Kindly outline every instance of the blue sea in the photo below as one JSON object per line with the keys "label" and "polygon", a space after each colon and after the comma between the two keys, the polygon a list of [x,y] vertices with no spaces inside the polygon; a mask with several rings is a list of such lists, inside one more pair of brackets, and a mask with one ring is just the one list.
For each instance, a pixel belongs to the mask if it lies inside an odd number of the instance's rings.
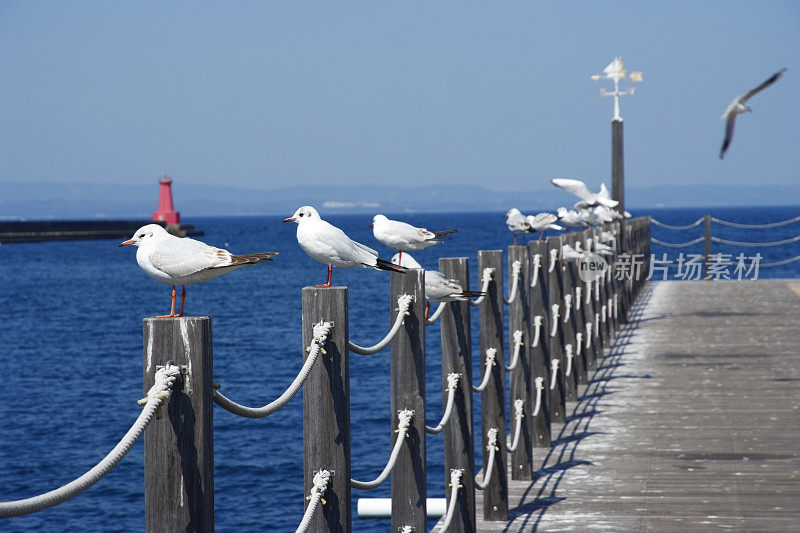
{"label": "blue sea", "polygon": [[[141,411],[136,402],[142,395],[142,318],[169,311],[170,288],[152,280],[136,265],[134,248],[116,248],[117,241],[73,241],[0,245],[0,373],[3,377],[0,406],[0,500],[20,499],[51,490],[81,475],[112,449]],[[280,394],[296,375],[301,363],[301,287],[325,281],[326,267],[308,258],[295,242],[295,224],[280,224],[281,217],[190,219],[207,234],[201,240],[240,253],[279,251],[276,261],[244,269],[188,289],[187,314],[213,316],[214,378],[230,398],[249,405],[263,405]],[[217,531],[293,531],[303,514],[301,399],[298,394],[282,411],[261,420],[242,419],[218,408],[214,411],[215,515]],[[72,500],[33,515],[0,520],[0,531],[140,531],[144,529],[143,445],[140,441],[104,480]],[[388,349],[376,356],[351,355],[352,476],[362,480],[373,479],[383,469],[390,450]],[[478,281],[476,252],[481,249],[505,249],[512,241],[500,213],[398,214],[397,218],[432,229],[462,228],[448,243],[414,254],[423,267],[436,269],[439,256],[469,256],[473,289]],[[389,326],[389,276],[385,272],[353,269],[334,271],[334,285],[348,285],[352,341],[369,346],[383,337]],[[800,207],[769,208],[655,209],[634,212],[635,216],[650,215],[669,225],[685,225],[708,213],[725,220],[758,224],[788,219],[800,215]],[[427,329],[428,424],[437,423],[442,413],[439,324]],[[737,241],[776,241],[800,235],[799,222],[767,230],[744,230],[714,225],[714,235]],[[443,435],[428,436],[429,497],[444,497]],[[374,240],[369,226],[371,216],[326,216],[356,240],[377,248],[387,260],[392,253]],[[800,242],[777,247],[743,248],[715,244],[712,252],[752,255],[758,250],[766,263],[800,255]],[[354,531],[388,531],[389,520],[361,520],[356,517],[355,497],[389,497],[390,481],[376,491],[353,491]],[[702,225],[683,232],[653,227],[653,236],[669,243],[687,242],[703,234]],[[798,278],[800,261],[779,267],[759,269],[759,278]],[[473,313],[475,377],[479,376],[477,313]],[[653,245],[652,252],[675,260],[680,251]],[[702,254],[702,242],[682,252]],[[475,426],[479,435],[480,411],[476,408]]]}

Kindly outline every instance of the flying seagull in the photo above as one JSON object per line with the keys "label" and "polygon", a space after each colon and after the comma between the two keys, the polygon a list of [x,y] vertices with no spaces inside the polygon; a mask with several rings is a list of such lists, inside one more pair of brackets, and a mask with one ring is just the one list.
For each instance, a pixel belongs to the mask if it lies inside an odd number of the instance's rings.
{"label": "flying seagull", "polygon": [[783,74],[788,69],[784,68],[774,74],[768,79],[755,88],[746,93],[735,98],[725,111],[721,118],[726,119],[725,136],[719,155],[720,159],[722,159],[732,140],[736,115],[748,112],[752,112],[751,108],[745,104],[749,98],[776,82]]}
{"label": "flying seagull", "polygon": [[594,194],[583,181],[571,179],[556,178],[551,180],[554,185],[581,198],[581,200],[573,205],[577,209],[591,207],[602,205],[613,208],[620,202],[611,199],[606,187],[602,183],[600,192]]}

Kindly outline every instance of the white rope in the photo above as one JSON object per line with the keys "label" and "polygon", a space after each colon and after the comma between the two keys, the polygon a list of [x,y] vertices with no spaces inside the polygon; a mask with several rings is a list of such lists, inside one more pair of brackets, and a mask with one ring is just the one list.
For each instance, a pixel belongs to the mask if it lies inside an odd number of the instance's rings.
{"label": "white rope", "polygon": [[489,451],[488,464],[484,469],[485,472],[483,477],[483,481],[478,481],[476,474],[474,482],[476,488],[483,490],[487,487],[492,477],[495,455],[496,451],[500,451],[497,445],[497,438],[498,428],[490,428],[487,432],[487,436],[488,440],[487,445],[487,450]]}
{"label": "white rope", "polygon": [[327,488],[330,477],[330,472],[326,470],[320,470],[313,476],[313,486],[310,491],[310,495],[305,498],[310,502],[307,507],[301,522],[296,529],[296,533],[304,533],[308,528],[320,502],[324,505],[326,503],[322,496]]}
{"label": "white rope", "polygon": [[477,306],[481,305],[488,291],[488,288],[493,276],[495,269],[488,267],[484,269],[482,275],[482,280],[481,295],[474,300],[469,300],[469,304],[473,306]]}
{"label": "white rope", "polygon": [[731,245],[749,247],[762,247],[782,245],[794,242],[800,240],[800,235],[779,241],[767,242],[743,242],[727,240],[712,236],[711,239],[714,242]]}
{"label": "white rope", "polygon": [[448,421],[451,413],[454,401],[455,391],[457,387],[460,376],[458,373],[451,373],[447,375],[448,388],[447,389],[448,395],[444,413],[442,419],[436,427],[425,426],[426,433],[433,434],[441,433]]}
{"label": "white rope", "polygon": [[431,325],[436,322],[436,321],[440,316],[444,310],[448,302],[440,302],[435,312],[429,319],[425,321],[425,325],[427,326]]}
{"label": "white rope", "polygon": [[540,377],[535,378],[536,401],[534,410],[532,414],[533,418],[537,416],[539,412],[541,407],[542,391],[545,389],[543,384],[544,378]]}
{"label": "white rope", "polygon": [[485,364],[484,375],[481,384],[478,386],[471,386],[473,392],[482,392],[487,387],[491,377],[492,373],[492,368],[495,364],[496,352],[498,351],[494,348],[488,348],[486,351],[486,359]]}
{"label": "white rope", "polygon": [[665,242],[655,238],[651,237],[651,243],[657,244],[668,247],[674,248],[678,248],[690,246],[698,243],[704,241],[704,237],[699,237],[691,241],[684,243],[671,243]]}
{"label": "white rope", "polygon": [[534,318],[534,338],[531,346],[535,348],[539,345],[540,337],[540,332],[543,321],[543,315],[535,315]]}
{"label": "white rope", "polygon": [[579,285],[575,287],[575,293],[576,311],[578,311],[581,309],[581,305],[582,297],[581,299],[582,291],[582,287]]}
{"label": "white rope", "polygon": [[599,337],[599,331],[600,317],[600,313],[595,313],[595,320],[594,324],[595,330],[594,335]]}
{"label": "white rope", "polygon": [[[594,300],[599,303],[601,289],[600,291],[600,279],[599,277],[595,279]],[[609,271],[610,273],[610,268]]]}
{"label": "white rope", "polygon": [[768,267],[779,266],[794,262],[800,260],[800,256],[796,256],[791,258],[774,262],[766,262],[768,263],[760,262],[758,267]]}
{"label": "white rope", "polygon": [[665,224],[651,217],[651,223],[657,226],[668,229],[675,230],[684,230],[689,229],[698,225],[704,221],[704,218],[701,218],[694,222],[688,225],[684,226],[673,226]]}
{"label": "white rope", "polygon": [[618,318],[618,310],[619,306],[618,304],[619,300],[619,296],[618,294],[614,294],[613,298],[614,306],[614,319],[617,320]]}
{"label": "white rope", "polygon": [[448,529],[452,521],[457,504],[458,494],[458,489],[463,487],[461,486],[460,481],[464,471],[463,469],[451,469],[450,488],[451,486],[450,500],[444,522],[440,530],[443,533]]}
{"label": "white rope", "polygon": [[583,333],[581,332],[577,332],[576,335],[576,353],[575,355],[579,356],[581,355],[583,342],[582,341],[583,337]]}
{"label": "white rope", "polygon": [[585,347],[587,350],[591,348],[592,334],[592,322],[587,322],[585,328],[586,326],[586,345]]}
{"label": "white rope", "polygon": [[514,403],[515,413],[515,430],[512,444],[507,444],[507,451],[513,452],[517,449],[521,432],[522,420],[524,416],[523,409],[524,403],[524,399],[516,399]]}
{"label": "white rope", "polygon": [[309,354],[300,371],[294,380],[280,397],[265,406],[258,408],[248,407],[232,401],[217,390],[213,390],[213,399],[216,404],[228,411],[239,416],[251,418],[261,418],[272,414],[286,405],[299,390],[313,367],[320,353],[325,354],[324,347],[333,324],[321,321],[313,326],[313,338],[310,345],[305,349]]}
{"label": "white rope", "polygon": [[602,318],[602,323],[606,324],[606,315],[607,307],[604,303],[601,308],[601,312],[600,315]]}
{"label": "white rope", "polygon": [[559,365],[559,360],[554,358],[551,362],[551,377],[550,390],[554,390],[556,383],[557,374]]}
{"label": "white rope", "polygon": [[413,411],[405,409],[398,412],[399,421],[397,429],[395,431],[398,435],[393,449],[388,462],[383,471],[375,480],[366,482],[350,479],[351,487],[358,489],[365,490],[376,488],[385,482],[394,467],[401,448],[407,434],[407,429],[413,416]]}
{"label": "white rope", "polygon": [[569,377],[571,373],[573,356],[573,348],[572,344],[566,344],[565,349],[567,361],[567,366],[565,372],[565,377]]}
{"label": "white rope", "polygon": [[509,365],[504,365],[505,370],[510,371],[517,367],[522,344],[523,346],[523,332],[520,330],[516,330],[513,335],[514,344],[514,348],[512,357]]}
{"label": "white rope", "polygon": [[515,299],[517,295],[518,291],[519,273],[520,275],[521,265],[518,260],[513,262],[512,267],[512,274],[511,287],[509,290],[509,297],[507,298],[504,297],[504,303],[509,306]]}
{"label": "white rope", "polygon": [[404,294],[398,297],[398,313],[394,323],[390,331],[382,340],[372,347],[362,347],[348,340],[348,348],[354,352],[363,355],[371,355],[378,352],[388,345],[400,329],[403,323],[405,316],[409,315],[408,310],[413,300],[413,295]]}
{"label": "white rope", "polygon": [[614,301],[612,297],[609,297],[607,301],[607,313],[609,321],[612,317],[613,311],[613,303]]}
{"label": "white rope", "polygon": [[719,219],[715,217],[711,217],[712,221],[723,225],[737,228],[754,229],[771,228],[789,224],[795,222],[800,221],[800,216],[793,218],[773,223],[763,224],[746,224],[736,223]]}
{"label": "white rope", "polygon": [[591,301],[592,287],[592,283],[593,282],[590,281],[586,282],[586,298],[585,303],[588,305]]}
{"label": "white rope", "polygon": [[541,254],[534,254],[532,258],[532,263],[531,280],[530,287],[536,287],[538,281],[539,271],[541,267]]}
{"label": "white rope", "polygon": [[559,250],[554,248],[549,251],[549,262],[548,273],[552,273],[554,269],[557,262],[557,261]]}
{"label": "white rope", "polygon": [[564,323],[567,323],[570,319],[572,303],[572,294],[564,294],[564,305],[566,311],[563,320]]}
{"label": "white rope", "polygon": [[180,367],[173,365],[169,365],[164,368],[158,368],[155,373],[155,383],[149,390],[146,397],[138,402],[144,407],[131,427],[115,447],[98,463],[88,471],[76,479],[58,488],[36,496],[19,500],[0,502],[0,517],[18,516],[37,512],[61,503],[81,493],[96,483],[112,470],[122,459],[136,442],[161,406],[165,404],[171,394],[173,385],[180,374]]}
{"label": "white rope", "polygon": [[555,336],[557,332],[559,312],[559,304],[552,304],[552,329],[550,334],[551,338]]}

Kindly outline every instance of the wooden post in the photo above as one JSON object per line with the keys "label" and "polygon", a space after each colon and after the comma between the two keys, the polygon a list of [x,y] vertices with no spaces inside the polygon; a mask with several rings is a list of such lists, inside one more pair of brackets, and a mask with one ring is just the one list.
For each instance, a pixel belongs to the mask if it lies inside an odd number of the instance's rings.
{"label": "wooden post", "polygon": [[[571,373],[577,389],[577,384],[585,384],[588,380],[583,351],[577,349],[576,340],[576,333],[580,331],[578,327],[582,322],[577,318],[581,315],[581,311],[576,310],[575,287],[581,283],[579,276],[580,264],[576,261],[570,261],[567,265],[567,269],[563,271],[564,280],[563,285],[562,318],[562,324],[564,328],[564,343],[572,346],[573,355]],[[578,236],[574,233],[563,235],[563,241],[574,247]],[[569,316],[567,316],[567,300],[569,300]]]}
{"label": "wooden post", "polygon": [[399,435],[394,431],[399,422],[398,411],[408,409],[414,412],[405,443],[401,449],[391,477],[391,531],[399,531],[405,526],[411,526],[417,531],[426,531],[426,508],[427,486],[426,478],[425,347],[425,335],[424,314],[426,305],[424,275],[424,270],[411,270],[405,274],[392,272],[390,279],[390,299],[392,324],[397,316],[397,302],[399,295],[408,294],[414,298],[402,327],[391,343],[390,371],[391,383],[391,442],[393,447]]}
{"label": "wooden post", "polygon": [[530,279],[528,274],[530,269],[527,246],[508,246],[509,292],[512,288],[513,276],[513,264],[518,261],[520,265],[517,293],[508,310],[509,322],[509,351],[513,354],[514,343],[513,338],[516,331],[523,331],[523,344],[520,348],[519,359],[516,368],[510,372],[510,383],[509,392],[511,405],[517,399],[524,399],[524,413],[518,447],[511,454],[512,480],[526,480],[531,479],[533,468],[532,450],[533,446],[533,421],[531,400],[534,396],[533,389],[533,379],[531,375],[530,345],[531,317],[529,306]]}
{"label": "wooden post", "polygon": [[308,356],[306,349],[313,340],[313,325],[323,321],[334,323],[325,346],[326,354],[320,354],[319,359],[312,368],[303,386],[304,489],[304,496],[308,495],[313,485],[313,476],[317,470],[323,469],[331,471],[331,477],[323,498],[327,501],[314,515],[308,530],[318,532],[351,532],[351,464],[349,394],[348,309],[348,291],[346,287],[317,288],[305,286],[302,290],[302,360]]}
{"label": "wooden post", "polygon": [[[487,386],[481,393],[482,434],[484,438],[490,428],[498,429],[497,438],[499,450],[495,455],[492,478],[484,491],[484,503],[483,516],[486,521],[508,521],[508,491],[506,439],[504,350],[504,335],[503,318],[504,312],[503,293],[502,250],[478,251],[478,272],[481,277],[485,269],[490,268],[495,269],[483,302],[479,307],[481,368],[485,369],[486,351],[492,348],[496,350],[495,365],[491,367],[492,376]],[[487,465],[489,454],[486,446],[482,446],[483,454],[483,465]]]}
{"label": "wooden post", "polygon": [[[529,310],[531,317],[531,328],[526,340],[529,346],[531,361],[530,366],[533,380],[539,377],[543,378],[544,386],[542,393],[539,413],[533,419],[533,441],[534,447],[550,447],[551,442],[550,409],[550,392],[549,388],[550,378],[549,337],[549,315],[547,311],[548,297],[548,265],[549,258],[546,240],[538,240],[528,244],[528,253],[531,266],[529,272],[529,278],[532,282],[536,277],[536,285],[529,290]],[[536,316],[541,317],[537,346],[532,346],[536,336]],[[527,402],[530,406],[531,415],[535,407],[536,391],[534,386],[531,399]],[[538,254],[539,258],[538,272],[533,270],[534,259]]]}
{"label": "wooden post", "polygon": [[703,279],[707,280],[711,279],[709,272],[709,262],[711,254],[711,215],[704,215],[704,233],[705,237],[704,242],[704,256],[705,258],[704,262]]}
{"label": "wooden post", "polygon": [[[471,343],[469,302],[450,302],[440,317],[441,328],[442,370],[443,383],[446,382],[446,376],[451,373],[459,373],[461,377],[456,393],[451,417],[444,430],[445,476],[445,486],[449,486],[451,469],[465,469],[461,481],[463,488],[458,491],[458,503],[449,532],[474,532],[476,520],[474,474],[474,448],[473,435]],[[468,262],[467,257],[439,258],[440,271],[448,278],[455,279],[464,287],[469,287]],[[446,392],[443,386],[443,401],[446,401]],[[449,500],[450,494],[449,490],[446,496]]]}
{"label": "wooden post", "polygon": [[206,316],[189,316],[177,318],[147,318],[143,319],[144,345],[144,393],[152,387],[157,366],[162,366],[169,361],[183,369],[181,378],[177,381],[162,418],[152,420],[145,432],[145,528],[148,533],[165,532],[214,532],[214,503],[212,397],[212,319]]}
{"label": "wooden post", "polygon": [[621,119],[619,120],[612,120],[612,198],[620,203],[615,208],[618,212],[624,214],[625,210],[624,179],[623,135],[623,123]]}
{"label": "wooden post", "polygon": [[[565,410],[566,392],[563,374],[564,366],[562,346],[560,340],[560,335],[558,331],[555,337],[551,336],[552,325],[552,304],[559,304],[561,300],[560,293],[560,250],[561,246],[559,237],[551,237],[547,239],[547,253],[544,268],[546,274],[549,269],[551,253],[555,249],[556,261],[552,271],[548,273],[548,279],[547,283],[548,295],[546,312],[548,329],[542,332],[547,338],[551,365],[554,360],[559,360],[559,366],[555,376],[555,387],[550,390],[550,406],[551,422],[565,422],[566,418]],[[550,388],[550,382],[545,385]]]}

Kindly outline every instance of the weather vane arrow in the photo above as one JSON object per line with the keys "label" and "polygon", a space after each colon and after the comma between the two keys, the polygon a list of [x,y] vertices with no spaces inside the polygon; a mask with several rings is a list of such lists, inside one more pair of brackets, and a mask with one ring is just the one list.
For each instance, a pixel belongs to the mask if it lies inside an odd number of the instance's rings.
{"label": "weather vane arrow", "polygon": [[614,96],[614,116],[612,120],[617,121],[623,121],[620,115],[619,96],[624,95],[632,95],[634,92],[634,88],[630,88],[620,91],[619,86],[619,80],[627,78],[634,82],[642,82],[642,71],[632,72],[628,75],[621,57],[617,57],[604,69],[602,74],[596,74],[591,76],[591,80],[598,81],[601,79],[612,79],[614,82],[614,91],[609,91],[605,89],[601,89],[601,97]]}

